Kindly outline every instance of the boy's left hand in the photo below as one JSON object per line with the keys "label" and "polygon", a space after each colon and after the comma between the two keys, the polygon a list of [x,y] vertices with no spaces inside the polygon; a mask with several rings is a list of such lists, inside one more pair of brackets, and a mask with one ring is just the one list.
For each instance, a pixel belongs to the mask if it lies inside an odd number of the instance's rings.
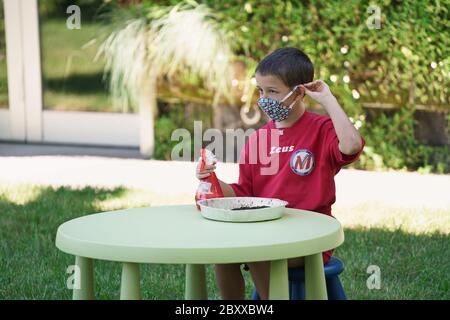
{"label": "boy's left hand", "polygon": [[329,99],[334,97],[329,88],[327,84],[322,80],[318,80],[300,85],[300,87],[303,87],[305,91],[305,94],[309,96],[314,100],[324,106]]}

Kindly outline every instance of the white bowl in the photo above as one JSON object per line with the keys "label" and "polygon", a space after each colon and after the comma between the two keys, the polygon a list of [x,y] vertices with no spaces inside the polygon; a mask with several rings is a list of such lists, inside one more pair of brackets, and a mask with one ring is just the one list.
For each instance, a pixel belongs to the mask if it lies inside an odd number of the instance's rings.
{"label": "white bowl", "polygon": [[[284,209],[288,202],[274,198],[252,197],[226,197],[222,198],[213,198],[197,201],[197,203],[200,207],[202,216],[208,219],[221,221],[234,222],[252,222],[278,219],[283,215]],[[233,209],[245,207],[259,207],[262,206],[267,206],[269,208],[232,210]]]}

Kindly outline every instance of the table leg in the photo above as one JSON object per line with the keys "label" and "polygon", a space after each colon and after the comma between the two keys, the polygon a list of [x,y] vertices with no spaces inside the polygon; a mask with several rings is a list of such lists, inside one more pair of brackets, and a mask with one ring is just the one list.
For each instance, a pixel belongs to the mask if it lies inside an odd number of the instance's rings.
{"label": "table leg", "polygon": [[121,285],[120,300],[137,300],[141,299],[140,288],[140,275],[139,264],[135,263],[123,263],[122,272]]}
{"label": "table leg", "polygon": [[307,300],[324,300],[328,299],[327,294],[325,278],[322,253],[311,255],[305,257],[305,292]]}
{"label": "table leg", "polygon": [[80,277],[76,281],[77,286],[73,289],[73,300],[94,300],[93,277],[93,263],[92,259],[80,256],[76,256],[75,263],[76,266],[75,277]]}
{"label": "table leg", "polygon": [[185,295],[185,300],[206,300],[207,296],[206,277],[205,266],[200,264],[186,264],[186,272]]}
{"label": "table leg", "polygon": [[288,271],[288,267],[286,258],[281,260],[271,261],[270,268],[269,293],[269,300],[289,300],[289,294]]}

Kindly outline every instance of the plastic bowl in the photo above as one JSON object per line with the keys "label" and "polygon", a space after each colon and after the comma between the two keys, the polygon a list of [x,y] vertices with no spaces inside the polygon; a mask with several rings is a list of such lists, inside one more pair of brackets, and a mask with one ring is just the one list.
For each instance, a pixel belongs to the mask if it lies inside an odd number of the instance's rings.
{"label": "plastic bowl", "polygon": [[[200,208],[202,216],[208,219],[220,221],[233,222],[251,222],[272,220],[281,218],[284,213],[284,209],[289,202],[274,198],[252,197],[226,197],[222,198],[213,198],[196,201]],[[266,206],[268,208],[250,209],[252,207],[261,207]],[[232,210],[238,208],[240,210]]]}

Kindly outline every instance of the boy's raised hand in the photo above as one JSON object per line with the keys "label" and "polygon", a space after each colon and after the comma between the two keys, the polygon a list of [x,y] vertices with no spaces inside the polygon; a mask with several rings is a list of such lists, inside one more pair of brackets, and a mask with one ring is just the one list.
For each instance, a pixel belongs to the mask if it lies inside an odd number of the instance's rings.
{"label": "boy's raised hand", "polygon": [[198,160],[198,162],[196,168],[196,178],[198,179],[202,179],[207,177],[216,169],[216,165],[214,165],[218,162],[216,161],[211,165],[207,165],[206,163],[204,170],[202,171],[200,171],[201,163],[202,159],[201,156]]}
{"label": "boy's raised hand", "polygon": [[299,85],[301,86],[299,87],[303,87],[305,91],[305,94],[309,96],[314,100],[319,103],[323,105],[328,101],[326,100],[333,97],[333,96],[327,84],[322,80],[317,80],[315,81]]}

